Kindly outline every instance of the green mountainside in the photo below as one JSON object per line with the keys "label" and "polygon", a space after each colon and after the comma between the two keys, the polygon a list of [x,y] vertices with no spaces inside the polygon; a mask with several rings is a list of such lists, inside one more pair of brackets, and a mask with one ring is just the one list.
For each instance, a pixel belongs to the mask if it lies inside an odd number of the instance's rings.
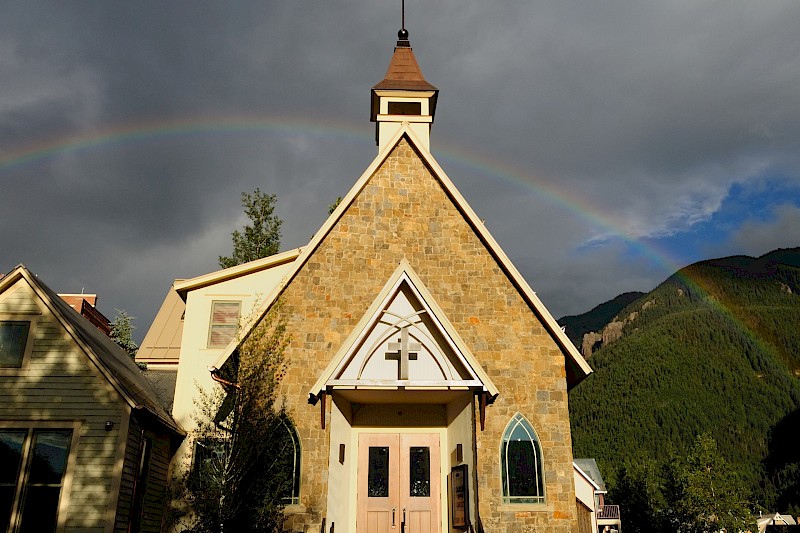
{"label": "green mountainside", "polygon": [[[631,497],[620,492],[618,481],[645,466],[656,478],[670,459],[688,450],[698,435],[708,432],[717,443],[719,452],[740,475],[751,493],[750,503],[765,510],[800,513],[800,248],[777,250],[758,258],[738,256],[700,262],[680,270],[648,294],[633,301],[613,318],[621,325],[621,335],[592,354],[589,361],[595,372],[569,394],[575,457],[596,457],[609,485],[611,503]],[[664,485],[657,479],[651,485],[657,500]]]}

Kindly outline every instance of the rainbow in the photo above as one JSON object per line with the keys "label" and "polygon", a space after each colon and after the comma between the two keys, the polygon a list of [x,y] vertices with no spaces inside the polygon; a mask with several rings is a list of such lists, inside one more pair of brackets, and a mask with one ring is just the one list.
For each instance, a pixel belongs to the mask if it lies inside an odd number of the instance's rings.
{"label": "rainbow", "polygon": [[[65,137],[51,139],[35,144],[18,148],[0,157],[0,175],[29,166],[40,164],[67,154],[88,153],[126,144],[151,143],[155,141],[210,136],[241,135],[307,136],[334,139],[338,141],[366,147],[373,144],[372,131],[361,123],[346,123],[338,120],[310,119],[285,116],[267,117],[218,117],[184,118],[127,124]],[[698,282],[679,272],[681,265],[655,246],[627,236],[622,221],[615,219],[613,215],[599,211],[582,198],[556,186],[553,181],[544,180],[510,164],[453,145],[437,142],[433,149],[438,159],[467,169],[477,174],[509,184],[527,193],[533,192],[576,217],[588,222],[598,235],[621,240],[632,250],[652,261],[669,275],[675,272],[687,283],[703,294],[709,294]],[[763,347],[767,347],[749,328],[728,309],[714,299],[709,298],[719,313],[734,323]]]}
{"label": "rainbow", "polygon": [[[349,123],[338,120],[308,119],[287,116],[261,117],[209,117],[163,120],[127,124],[49,140],[18,148],[0,156],[0,174],[43,163],[67,154],[89,153],[123,145],[142,144],[163,140],[259,134],[286,137],[297,135],[326,138],[366,147],[372,143],[372,131],[362,123]],[[626,236],[622,220],[615,219],[613,215],[599,211],[581,197],[559,188],[551,181],[541,179],[508,163],[469,151],[452,144],[436,144],[435,151],[437,158],[470,170],[475,173],[510,184],[527,193],[533,192],[590,224],[597,234],[605,238],[618,237],[643,255],[649,257],[667,271],[675,266],[675,262],[667,260],[666,254]]]}
{"label": "rainbow", "polygon": [[154,141],[209,136],[264,134],[283,136],[301,134],[315,136],[329,136],[334,133],[338,137],[347,141],[360,142],[368,138],[359,128],[340,122],[318,120],[312,121],[294,117],[208,117],[204,118],[161,120],[120,125],[110,128],[46,140],[29,146],[22,147],[0,156],[0,173],[26,166],[38,164],[62,155],[89,152],[126,144],[149,143]]}

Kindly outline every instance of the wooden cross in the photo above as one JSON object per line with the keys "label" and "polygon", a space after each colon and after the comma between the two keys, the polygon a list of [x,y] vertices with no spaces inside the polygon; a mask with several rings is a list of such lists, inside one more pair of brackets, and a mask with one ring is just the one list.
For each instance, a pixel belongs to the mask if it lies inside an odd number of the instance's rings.
{"label": "wooden cross", "polygon": [[390,351],[385,354],[386,360],[397,360],[399,363],[398,379],[403,380],[409,379],[409,360],[417,360],[418,354],[422,347],[421,344],[414,342],[409,342],[408,327],[401,328],[401,337],[398,342],[389,343],[388,347]]}

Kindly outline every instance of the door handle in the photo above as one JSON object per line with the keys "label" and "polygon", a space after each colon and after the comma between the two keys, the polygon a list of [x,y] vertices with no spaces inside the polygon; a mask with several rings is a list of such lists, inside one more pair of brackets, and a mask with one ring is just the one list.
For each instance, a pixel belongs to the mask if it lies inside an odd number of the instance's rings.
{"label": "door handle", "polygon": [[406,524],[406,510],[404,507],[403,511],[402,524],[402,533],[407,533]]}
{"label": "door handle", "polygon": [[391,527],[394,528],[395,528],[395,518],[396,508],[393,507],[392,510],[392,523]]}

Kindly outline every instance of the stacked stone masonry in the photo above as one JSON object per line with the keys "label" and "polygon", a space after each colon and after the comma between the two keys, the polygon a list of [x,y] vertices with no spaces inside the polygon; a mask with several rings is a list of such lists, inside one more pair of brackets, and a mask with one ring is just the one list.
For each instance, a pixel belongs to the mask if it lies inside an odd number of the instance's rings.
{"label": "stacked stone masonry", "polygon": [[[291,520],[311,531],[318,531],[325,515],[329,434],[320,428],[319,407],[306,403],[310,388],[359,321],[402,259],[406,258],[501,392],[495,403],[487,408],[486,428],[476,436],[479,514],[485,531],[568,533],[577,526],[573,483],[571,441],[563,354],[501,267],[411,144],[402,138],[281,295],[292,341],[286,352],[289,367],[281,386],[303,444],[301,503],[307,512]],[[543,449],[546,485],[546,504],[521,508],[501,505],[500,442],[508,421],[519,410],[535,428]]]}

